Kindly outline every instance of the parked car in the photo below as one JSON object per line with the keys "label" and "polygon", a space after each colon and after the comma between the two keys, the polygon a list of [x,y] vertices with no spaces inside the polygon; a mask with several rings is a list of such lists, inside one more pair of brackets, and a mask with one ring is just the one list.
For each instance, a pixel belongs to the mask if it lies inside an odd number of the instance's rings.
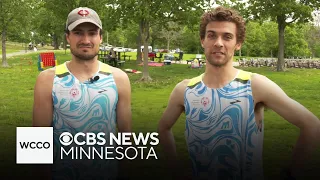
{"label": "parked car", "polygon": [[110,51],[110,49],[114,46],[110,45],[106,45],[102,44],[100,46],[100,50],[103,51]]}
{"label": "parked car", "polygon": [[120,47],[116,47],[115,46],[114,51],[119,52],[128,52],[128,48]]}

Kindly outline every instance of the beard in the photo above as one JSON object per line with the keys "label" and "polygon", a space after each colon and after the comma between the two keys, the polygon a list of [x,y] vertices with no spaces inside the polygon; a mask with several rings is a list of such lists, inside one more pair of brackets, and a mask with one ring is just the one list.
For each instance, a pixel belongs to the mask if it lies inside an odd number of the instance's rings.
{"label": "beard", "polygon": [[71,53],[77,58],[80,60],[84,61],[88,61],[91,60],[98,55],[99,51],[98,50],[94,52],[89,54],[89,53],[81,51],[83,52],[81,52],[76,50],[72,48],[70,48]]}
{"label": "beard", "polygon": [[217,62],[213,60],[209,59],[208,58],[208,63],[213,66],[217,67],[221,67],[226,65],[228,62],[229,61],[225,60],[222,62]]}
{"label": "beard", "polygon": [[215,58],[210,56],[210,55],[206,57],[210,57],[207,59],[207,62],[211,65],[215,67],[222,67],[226,65],[229,61],[231,57],[229,57],[226,53],[222,60],[216,61],[218,60],[213,59]]}

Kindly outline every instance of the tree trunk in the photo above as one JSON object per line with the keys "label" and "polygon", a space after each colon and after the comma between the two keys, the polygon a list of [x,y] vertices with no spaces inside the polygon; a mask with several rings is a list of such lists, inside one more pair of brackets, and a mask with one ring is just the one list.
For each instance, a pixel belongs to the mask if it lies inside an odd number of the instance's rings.
{"label": "tree trunk", "polygon": [[58,38],[56,34],[53,35],[53,36],[54,50],[58,50],[59,48]]}
{"label": "tree trunk", "polygon": [[137,59],[136,57],[137,61],[136,60],[137,64],[140,64],[142,61],[142,56],[141,49],[142,43],[142,39],[141,35],[142,37],[143,27],[143,21],[140,21],[139,26],[139,33],[137,39],[137,47],[138,45],[137,50]]}
{"label": "tree trunk", "polygon": [[278,16],[277,18],[278,28],[279,44],[278,54],[277,71],[284,71],[284,36],[285,24],[286,26],[285,22],[285,18],[281,17]]}
{"label": "tree trunk", "polygon": [[9,67],[8,62],[7,64],[6,53],[6,28],[4,28],[1,34],[2,34],[2,67]]}
{"label": "tree trunk", "polygon": [[142,41],[144,46],[143,57],[144,55],[143,62],[144,60],[143,67],[143,75],[141,79],[141,81],[150,81],[152,80],[150,76],[149,77],[148,66],[148,48],[149,32],[149,22],[146,20],[144,20],[143,26],[142,37]]}
{"label": "tree trunk", "polygon": [[106,31],[107,37],[107,45],[109,45],[109,35],[108,31]]}
{"label": "tree trunk", "polygon": [[152,38],[150,46],[153,47],[154,47],[155,43],[155,40],[157,39],[153,38]]}
{"label": "tree trunk", "polygon": [[65,34],[63,40],[63,41],[65,53],[66,55],[67,45],[67,40]]}
{"label": "tree trunk", "polygon": [[168,38],[167,41],[167,47],[168,51],[170,51],[169,47],[170,49],[170,38]]}

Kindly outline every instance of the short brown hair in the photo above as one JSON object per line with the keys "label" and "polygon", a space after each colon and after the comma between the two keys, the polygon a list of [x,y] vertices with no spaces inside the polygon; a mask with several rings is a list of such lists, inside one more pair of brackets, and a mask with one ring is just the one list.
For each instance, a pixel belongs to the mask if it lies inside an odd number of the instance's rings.
{"label": "short brown hair", "polygon": [[235,23],[237,28],[236,36],[237,40],[237,43],[243,43],[245,38],[245,34],[246,30],[245,23],[244,19],[240,16],[238,12],[232,9],[220,6],[216,8],[206,12],[202,15],[200,25],[200,38],[203,39],[205,38],[206,32],[206,27],[210,22],[215,21],[226,21]]}

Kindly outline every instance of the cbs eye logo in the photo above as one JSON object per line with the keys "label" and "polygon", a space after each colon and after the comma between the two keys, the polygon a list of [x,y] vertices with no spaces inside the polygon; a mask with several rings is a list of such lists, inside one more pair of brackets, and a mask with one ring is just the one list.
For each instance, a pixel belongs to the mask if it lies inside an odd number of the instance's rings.
{"label": "cbs eye logo", "polygon": [[60,136],[59,139],[61,144],[65,146],[66,146],[70,145],[73,141],[73,137],[71,133],[67,132],[63,132]]}

